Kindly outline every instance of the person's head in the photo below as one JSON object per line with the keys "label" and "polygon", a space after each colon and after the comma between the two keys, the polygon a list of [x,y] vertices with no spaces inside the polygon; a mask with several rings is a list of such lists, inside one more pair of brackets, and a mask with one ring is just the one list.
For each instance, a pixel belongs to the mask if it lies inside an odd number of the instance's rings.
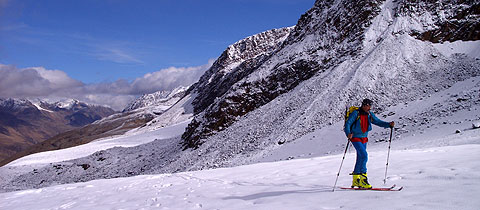
{"label": "person's head", "polygon": [[370,111],[373,102],[369,99],[364,99],[362,102],[362,107],[361,105],[362,110],[366,112]]}

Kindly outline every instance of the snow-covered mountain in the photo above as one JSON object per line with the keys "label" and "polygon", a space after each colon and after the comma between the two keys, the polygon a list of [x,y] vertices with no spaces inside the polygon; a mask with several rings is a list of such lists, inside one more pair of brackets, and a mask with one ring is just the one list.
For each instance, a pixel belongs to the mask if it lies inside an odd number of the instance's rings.
{"label": "snow-covered mountain", "polygon": [[159,91],[154,93],[148,94],[143,95],[129,104],[127,106],[122,112],[127,112],[140,109],[149,107],[153,109],[155,113],[160,114],[168,109],[185,96],[185,94],[189,87],[178,87],[173,90],[169,91]]}
{"label": "snow-covered mountain", "polygon": [[[215,134],[225,129],[250,112],[267,112],[256,117],[245,118],[240,121],[251,120],[248,128],[256,133],[255,141],[290,141],[334,119],[340,118],[346,104],[351,104],[365,97],[372,98],[380,110],[388,105],[413,100],[472,76],[478,75],[479,63],[475,57],[457,56],[443,56],[434,43],[422,38],[427,33],[446,39],[432,38],[437,41],[478,41],[478,26],[479,18],[475,8],[476,2],[466,2],[436,1],[416,3],[407,1],[317,1],[312,9],[302,16],[296,26],[276,51],[267,58],[261,57],[257,59],[253,68],[241,68],[236,71],[247,73],[244,77],[229,77],[230,85],[220,87],[226,90],[220,95],[213,93],[202,94],[205,90],[201,86],[195,91],[201,94],[193,101],[196,115],[183,137],[187,148],[196,148]],[[470,36],[454,36],[458,31],[444,30],[444,25],[459,22],[471,27],[461,27],[461,34],[473,34]],[[215,100],[207,105],[195,102],[207,98],[209,94],[215,96]],[[280,97],[289,102],[282,102],[283,107],[272,107]],[[250,139],[243,131],[237,134],[231,134],[241,139]],[[307,118],[301,116],[311,112],[317,112],[315,116]],[[329,106],[329,112],[324,111],[323,106]],[[282,134],[277,134],[276,130],[283,130]],[[261,121],[265,123],[252,123]]]}
{"label": "snow-covered mountain", "polygon": [[60,133],[86,125],[114,113],[114,110],[107,107],[86,104],[77,100],[73,100],[51,103],[41,101],[35,102],[25,99],[13,99],[0,99],[0,162],[6,158],[31,146],[41,142]]}
{"label": "snow-covered mountain", "polygon": [[277,50],[288,36],[294,27],[289,28],[275,29],[251,36],[237,42],[229,46],[214,63],[192,88],[198,93],[193,102],[195,110],[197,114],[203,111],[219,97],[225,94],[232,86],[234,84],[252,72],[260,64]]}
{"label": "snow-covered mountain", "polygon": [[[409,194],[410,198],[437,190],[424,180],[431,178],[449,182],[450,186],[469,182],[470,170],[477,168],[475,164],[469,165],[469,169],[459,171],[458,162],[451,160],[472,144],[479,144],[478,130],[471,130],[472,124],[480,121],[480,42],[478,37],[479,1],[381,1],[367,0],[359,1],[333,0],[329,1],[316,1],[314,6],[302,16],[295,27],[272,30],[241,40],[228,48],[197,83],[191,86],[184,96],[168,109],[143,126],[120,136],[104,139],[84,145],[82,152],[42,153],[20,159],[0,169],[0,175],[5,178],[0,184],[2,190],[6,191],[46,187],[51,185],[136,175],[165,173],[165,175],[116,179],[112,183],[123,181],[149,183],[138,186],[142,189],[160,185],[156,182],[148,182],[150,178],[185,187],[170,188],[186,194],[201,196],[192,186],[199,183],[219,183],[218,188],[234,189],[215,197],[220,204],[211,208],[222,208],[229,198],[266,205],[256,209],[276,208],[278,203],[264,198],[284,195],[291,191],[300,191],[305,195],[311,186],[329,190],[338,169],[339,156],[295,161],[299,168],[293,169],[283,162],[241,168],[189,173],[180,172],[299,158],[309,158],[344,152],[346,140],[342,131],[343,115],[346,105],[358,105],[362,99],[368,97],[374,101],[374,110],[380,118],[395,121],[397,126],[394,137],[395,149],[419,149],[420,153],[397,151],[393,153],[409,161],[398,166],[388,179],[408,187],[426,189]],[[373,159],[385,155],[385,141],[389,135],[389,130],[375,128],[370,135],[369,151],[384,151],[374,154]],[[45,189],[46,194],[71,187],[85,189],[98,183],[103,186],[114,186],[107,182],[96,181],[89,184],[80,184]],[[208,178],[229,170],[226,174],[238,173],[246,179]],[[348,185],[350,165],[345,169],[340,181],[341,185]],[[168,198],[151,197],[153,204],[164,203],[170,204]],[[432,151],[438,152],[438,161],[421,154]],[[445,205],[443,198],[438,203],[430,202],[426,209]],[[377,161],[369,174],[382,174]],[[417,162],[413,158],[428,159],[431,167]],[[252,203],[243,205],[232,201],[234,206],[255,208]],[[238,194],[232,193],[242,186],[251,187]],[[22,191],[18,199],[26,199],[25,194],[38,191]],[[123,146],[129,141],[142,143],[131,147]],[[275,171],[253,173],[263,167]],[[427,149],[446,145],[464,145],[455,147]],[[304,178],[293,183],[287,181],[296,176]],[[90,149],[102,142],[102,151]],[[4,194],[4,199],[13,198],[15,193]],[[65,207],[80,205],[69,200]],[[435,173],[439,171],[447,172],[446,178]],[[131,189],[136,192],[138,188],[114,188],[114,190]],[[197,208],[206,204],[196,200]],[[468,203],[461,206],[468,208],[476,205]],[[171,196],[179,195],[162,188]],[[326,196],[331,200],[337,200],[338,196]],[[354,208],[354,204],[348,203],[345,208]],[[179,208],[196,208],[177,204]],[[298,196],[292,196],[290,201],[299,200]],[[371,203],[378,202],[372,194]],[[446,192],[457,193],[452,187]],[[315,170],[308,170],[313,163]],[[312,195],[323,197],[314,191]],[[442,151],[449,151],[446,157]]]}

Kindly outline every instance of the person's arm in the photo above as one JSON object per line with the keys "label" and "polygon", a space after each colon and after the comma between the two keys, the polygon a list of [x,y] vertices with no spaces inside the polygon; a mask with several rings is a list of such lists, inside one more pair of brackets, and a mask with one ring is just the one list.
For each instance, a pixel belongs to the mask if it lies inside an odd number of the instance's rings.
{"label": "person's arm", "polygon": [[359,112],[357,111],[353,111],[349,116],[345,124],[345,126],[344,130],[346,135],[348,139],[351,139],[353,135],[352,131],[351,130],[352,125],[357,117]]}
{"label": "person's arm", "polygon": [[394,122],[393,121],[391,122],[386,122],[381,120],[375,116],[376,115],[372,113],[374,112],[370,112],[371,117],[372,119],[372,123],[378,126],[386,128],[392,127],[394,126]]}

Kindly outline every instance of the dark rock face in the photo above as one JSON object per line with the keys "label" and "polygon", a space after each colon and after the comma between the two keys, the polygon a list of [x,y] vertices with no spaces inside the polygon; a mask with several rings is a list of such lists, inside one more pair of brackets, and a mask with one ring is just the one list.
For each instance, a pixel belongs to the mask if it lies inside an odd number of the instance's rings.
{"label": "dark rock face", "polygon": [[219,97],[226,93],[233,85],[251,73],[268,58],[274,52],[283,44],[283,41],[288,35],[293,28],[284,28],[280,29],[275,29],[252,36],[238,42],[228,47],[211,67],[192,88],[194,88],[198,95],[193,102],[196,115],[197,114],[205,110],[208,106],[214,102],[215,98]]}
{"label": "dark rock face", "polygon": [[468,41],[480,40],[480,1],[458,0],[451,0],[435,1],[431,0],[425,1],[403,0],[397,12],[398,15],[421,14],[427,12],[434,15],[435,23],[435,28],[433,29],[422,32],[413,31],[411,35],[423,41],[429,41],[434,43],[451,42],[459,40]]}
{"label": "dark rock face", "polygon": [[[223,54],[212,68],[200,81],[195,87],[199,94],[194,102],[196,117],[188,127],[183,136],[185,148],[196,148],[202,144],[202,140],[218,131],[222,130],[234,123],[237,117],[242,116],[269,102],[278,96],[291,90],[303,81],[309,79],[318,72],[324,71],[330,67],[339,63],[347,57],[355,56],[361,47],[364,31],[371,21],[380,11],[379,7],[383,1],[365,0],[367,1],[344,1],[340,2],[330,1],[317,1],[314,7],[301,17],[296,26],[285,41],[280,44],[276,44],[277,48],[270,53],[266,53],[243,62],[229,74],[223,74],[218,68],[225,68],[226,65],[221,65],[228,53]],[[281,56],[282,51],[288,51],[288,47],[298,44],[310,36],[315,36],[315,38],[323,41],[313,46],[306,46],[300,54],[288,56],[273,66],[269,65],[276,62],[269,59],[273,56]],[[267,71],[267,75],[259,79],[245,79],[257,71]],[[207,79],[214,81],[204,85]]]}

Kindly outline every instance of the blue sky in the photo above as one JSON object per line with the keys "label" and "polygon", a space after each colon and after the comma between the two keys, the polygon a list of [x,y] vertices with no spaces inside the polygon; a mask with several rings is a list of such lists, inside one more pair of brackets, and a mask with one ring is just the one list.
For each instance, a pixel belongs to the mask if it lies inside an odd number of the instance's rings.
{"label": "blue sky", "polygon": [[111,0],[20,0],[0,0],[0,64],[8,65],[12,72],[32,67],[40,67],[48,71],[59,71],[69,78],[86,85],[95,85],[121,82],[131,84],[136,80],[156,72],[177,68],[185,70],[208,67],[210,61],[217,58],[227,46],[245,37],[271,29],[295,25],[301,15],[313,6],[315,0],[168,0],[146,1]]}

